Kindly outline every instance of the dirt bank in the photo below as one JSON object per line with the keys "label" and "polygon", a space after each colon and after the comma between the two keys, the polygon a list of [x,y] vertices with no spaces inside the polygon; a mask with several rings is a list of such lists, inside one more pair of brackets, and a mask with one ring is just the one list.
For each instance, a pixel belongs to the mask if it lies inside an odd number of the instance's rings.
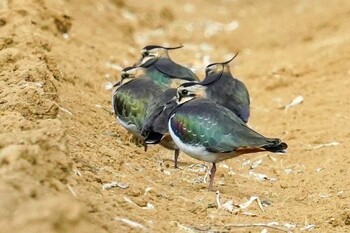
{"label": "dirt bank", "polygon": [[[350,232],[350,159],[349,155],[350,81],[350,1],[344,1],[208,1],[127,1],[119,0],[83,1],[0,0],[0,232],[195,232],[201,230],[220,230],[224,232],[261,232],[262,227],[228,228],[230,224],[278,222],[297,232],[306,226],[317,232]],[[117,125],[111,111],[111,91],[106,89],[108,83],[118,80],[121,68],[134,63],[139,56],[140,49],[148,44],[177,45],[183,43],[185,48],[171,52],[171,57],[178,62],[195,68],[201,78],[208,61],[222,61],[239,50],[239,55],[230,67],[233,73],[245,83],[250,91],[252,112],[249,125],[265,135],[280,137],[289,144],[289,154],[282,156],[260,153],[226,161],[218,166],[215,189],[220,191],[223,201],[233,200],[236,205],[245,202],[252,196],[258,196],[264,203],[264,213],[254,204],[244,212],[235,214],[217,208],[215,192],[208,192],[206,183],[201,182],[206,172],[204,164],[181,153],[180,160],[181,169],[173,169],[172,153],[155,145],[146,153],[131,141],[125,129]],[[304,102],[287,110],[282,108],[299,95],[303,96]],[[103,184],[118,181],[123,188],[102,189]],[[261,180],[257,179],[257,174],[267,175]],[[267,229],[271,233],[279,230]]]}

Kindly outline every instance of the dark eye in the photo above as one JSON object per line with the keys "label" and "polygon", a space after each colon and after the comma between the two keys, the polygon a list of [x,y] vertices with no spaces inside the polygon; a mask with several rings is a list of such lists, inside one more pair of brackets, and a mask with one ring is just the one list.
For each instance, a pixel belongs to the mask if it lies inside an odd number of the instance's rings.
{"label": "dark eye", "polygon": [[188,94],[188,90],[185,89],[181,91],[182,96],[183,95],[187,95]]}
{"label": "dark eye", "polygon": [[128,75],[130,74],[124,73],[121,75],[122,79],[128,78],[130,76]]}
{"label": "dark eye", "polygon": [[208,66],[206,69],[206,71],[207,73],[212,71],[214,66]]}
{"label": "dark eye", "polygon": [[149,52],[148,51],[144,51],[142,54],[143,57],[145,57],[149,55]]}

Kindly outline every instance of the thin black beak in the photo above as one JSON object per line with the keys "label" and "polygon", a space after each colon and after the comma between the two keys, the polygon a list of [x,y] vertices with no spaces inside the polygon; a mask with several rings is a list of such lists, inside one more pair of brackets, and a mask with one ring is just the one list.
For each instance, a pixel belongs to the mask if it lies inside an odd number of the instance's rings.
{"label": "thin black beak", "polygon": [[114,88],[120,85],[121,83],[121,81],[117,82],[113,85],[113,89]]}

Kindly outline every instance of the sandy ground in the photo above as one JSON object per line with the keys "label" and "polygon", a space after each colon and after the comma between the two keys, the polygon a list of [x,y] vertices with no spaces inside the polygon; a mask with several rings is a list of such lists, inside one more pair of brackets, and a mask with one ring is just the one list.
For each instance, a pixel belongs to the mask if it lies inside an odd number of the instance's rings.
{"label": "sandy ground", "polygon": [[[268,227],[249,227],[239,228],[234,225],[278,222],[280,227],[297,232],[309,230],[313,232],[350,232],[350,160],[349,156],[350,82],[350,1],[227,1],[146,1],[102,0],[98,1],[38,0],[0,0],[0,232],[246,232],[282,232]],[[239,55],[231,65],[232,72],[245,83],[250,91],[252,112],[249,125],[267,136],[280,137],[289,144],[289,153],[284,156],[262,153],[239,157],[219,164],[214,189],[220,191],[223,203],[231,199],[236,204],[243,203],[253,196],[258,196],[264,205],[264,213],[254,203],[242,212],[232,213],[216,206],[216,193],[207,190],[208,183],[201,182],[206,172],[204,164],[181,153],[179,169],[173,169],[172,152],[157,146],[152,147],[146,154],[141,147],[134,144],[124,129],[117,124],[111,112],[111,90],[106,90],[106,85],[119,79],[120,69],[135,62],[139,57],[141,47],[150,44],[174,45],[185,44],[183,49],[170,52],[174,61],[194,67],[201,78],[209,61],[222,61],[239,50]],[[303,96],[304,102],[287,110],[282,108],[299,95]],[[103,185],[115,181],[123,186],[104,190]],[[265,179],[259,179],[258,173],[265,175]]]}

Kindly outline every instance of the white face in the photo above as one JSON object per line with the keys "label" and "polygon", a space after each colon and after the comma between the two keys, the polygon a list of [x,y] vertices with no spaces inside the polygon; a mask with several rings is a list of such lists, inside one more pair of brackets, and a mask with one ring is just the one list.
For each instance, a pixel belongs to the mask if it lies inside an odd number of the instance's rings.
{"label": "white face", "polygon": [[120,84],[122,85],[127,83],[136,78],[137,78],[138,74],[140,68],[136,67],[125,71],[123,71],[121,73],[121,82]]}
{"label": "white face", "polygon": [[165,49],[161,48],[152,48],[154,49],[146,50],[148,49],[143,49],[141,52],[142,56],[145,57],[155,57],[159,56],[159,54]]}
{"label": "white face", "polygon": [[142,52],[141,50],[142,56],[139,66],[141,66],[148,62],[150,60],[151,60],[155,59],[159,57],[166,52],[166,50],[162,48],[154,48],[150,50],[143,49]]}
{"label": "white face", "polygon": [[178,104],[182,104],[193,99],[194,98],[206,98],[206,94],[205,93],[206,87],[198,84],[197,85],[187,86],[180,86],[177,90],[177,102]]}

